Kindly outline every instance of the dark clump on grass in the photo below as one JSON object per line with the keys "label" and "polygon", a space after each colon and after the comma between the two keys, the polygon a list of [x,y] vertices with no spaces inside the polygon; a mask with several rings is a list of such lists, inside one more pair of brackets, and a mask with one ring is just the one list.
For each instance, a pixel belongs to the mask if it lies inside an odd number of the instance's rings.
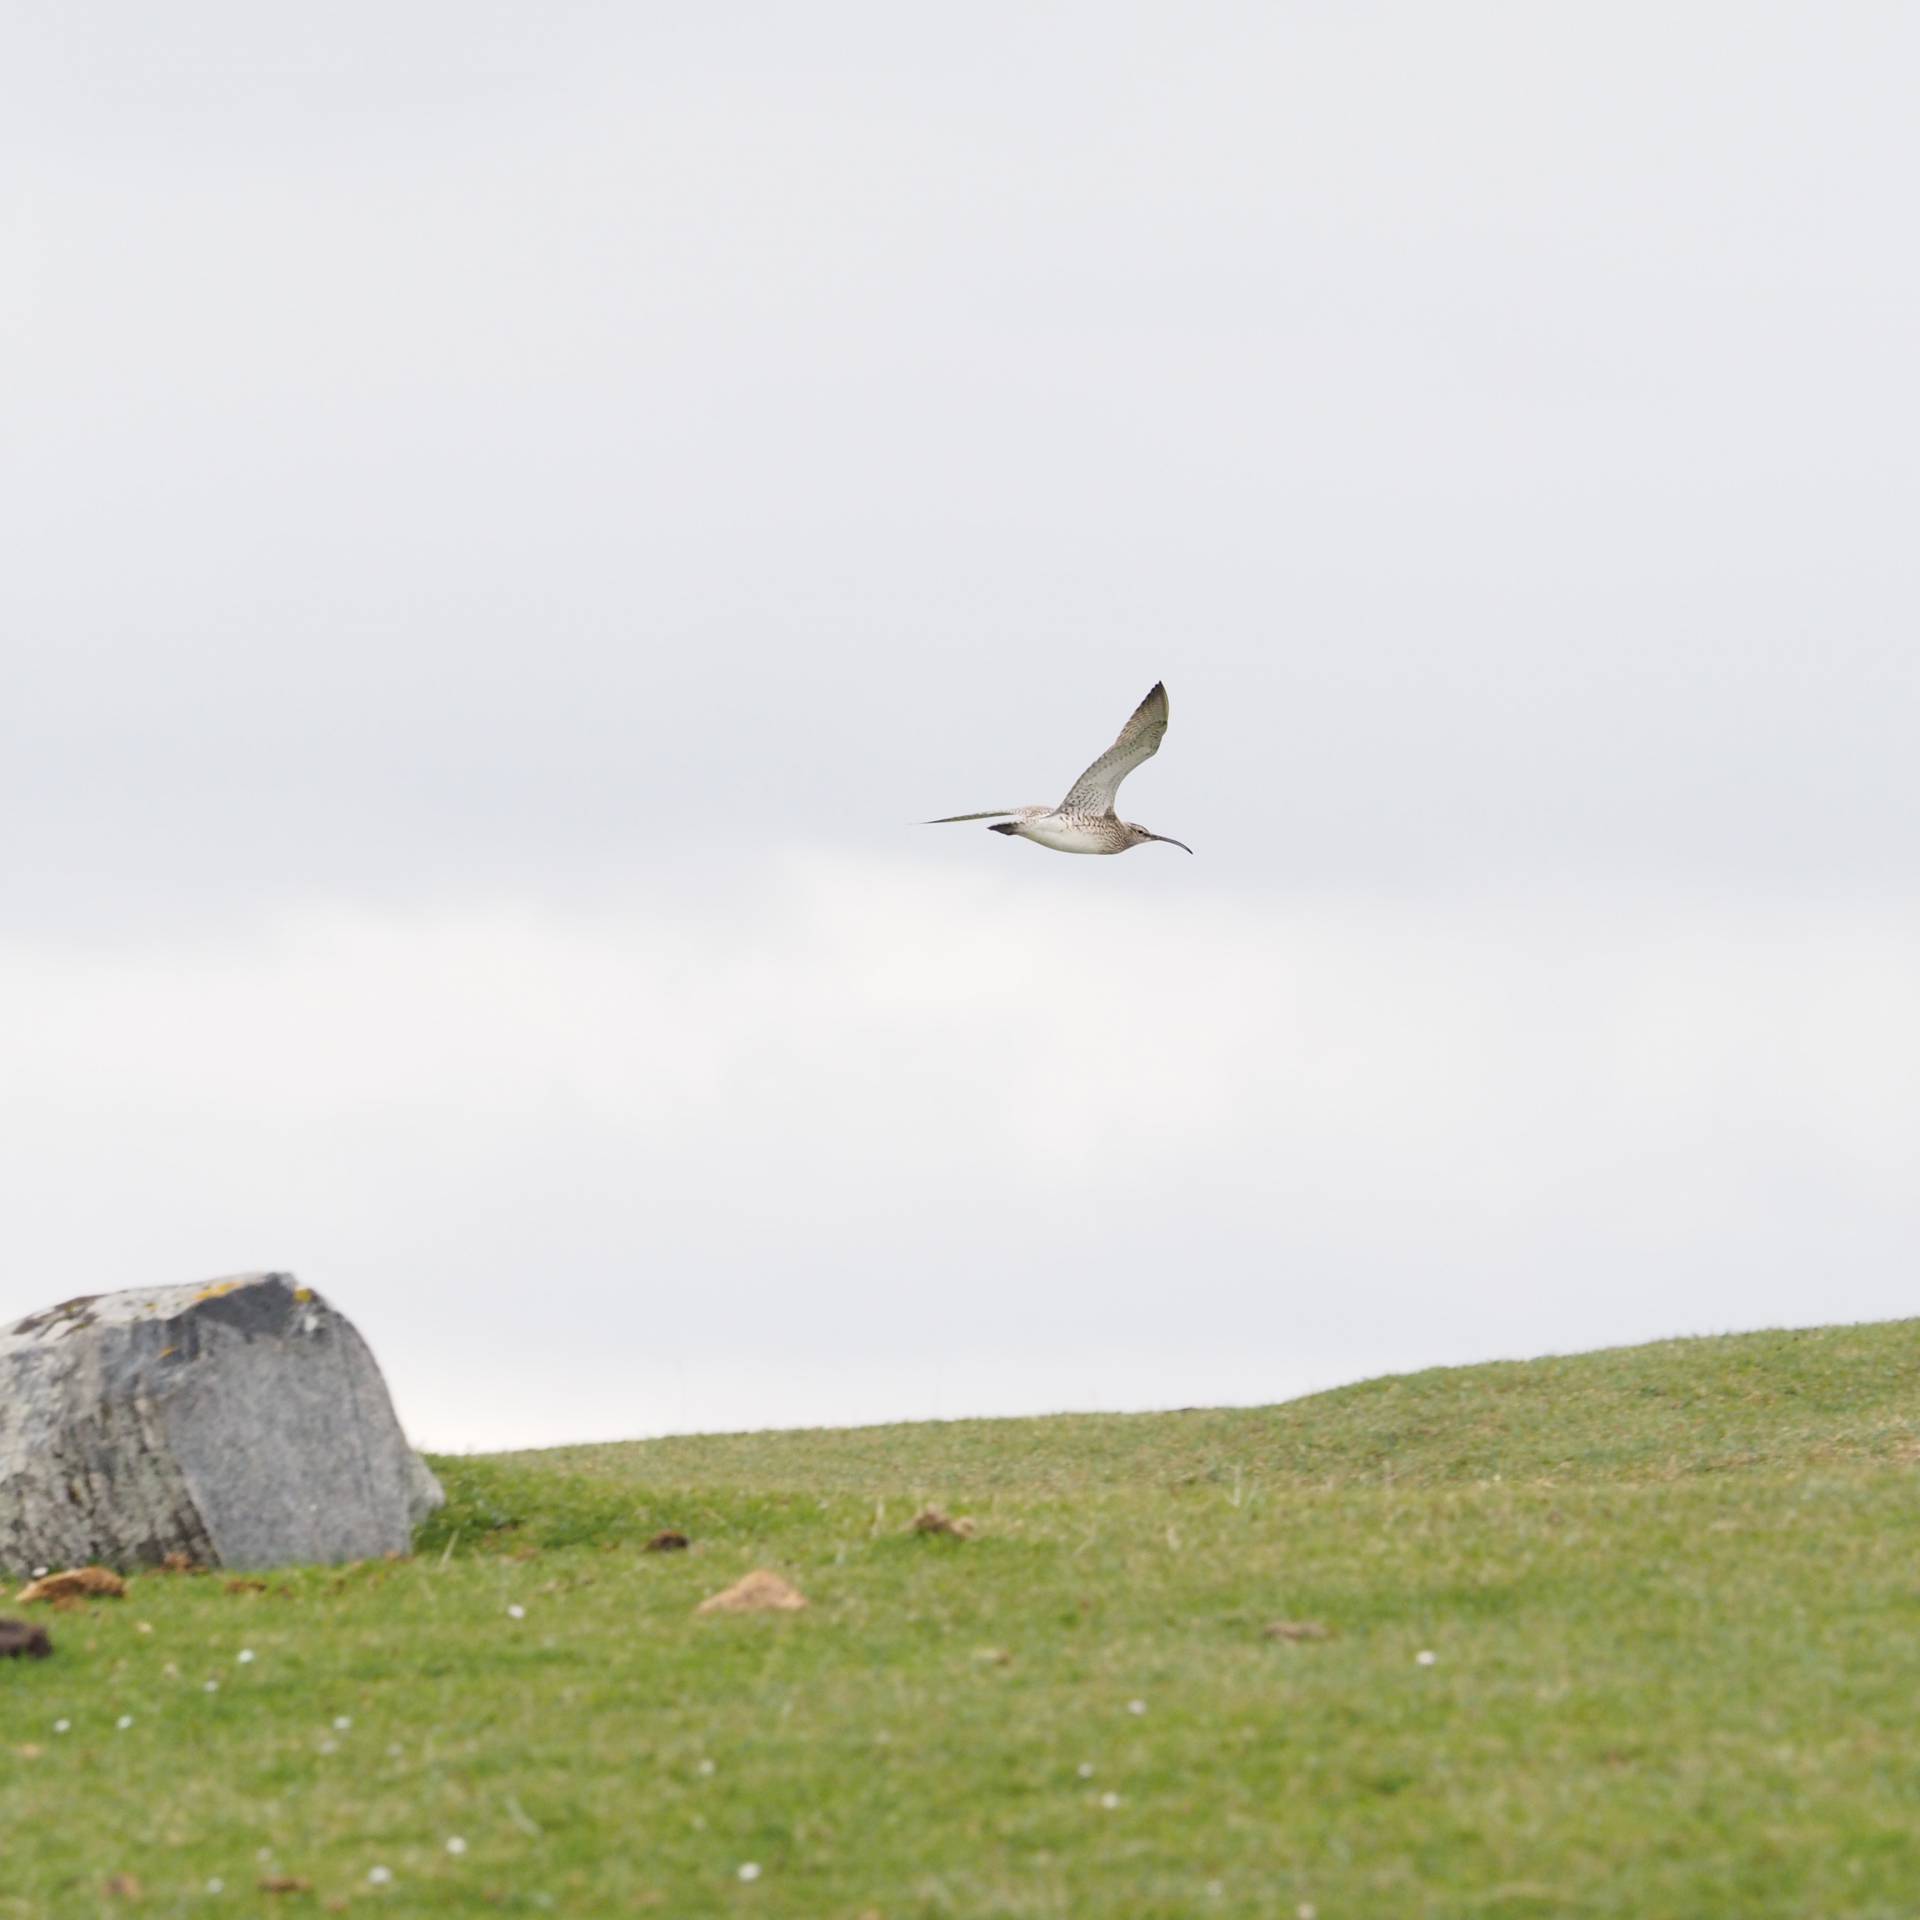
{"label": "dark clump on grass", "polygon": [[53,1651],[51,1639],[44,1628],[14,1619],[0,1619],[0,1657],[47,1658]]}
{"label": "dark clump on grass", "polygon": [[970,1518],[950,1516],[939,1508],[928,1506],[921,1510],[910,1523],[909,1532],[921,1535],[936,1535],[970,1540],[976,1530],[975,1524]]}

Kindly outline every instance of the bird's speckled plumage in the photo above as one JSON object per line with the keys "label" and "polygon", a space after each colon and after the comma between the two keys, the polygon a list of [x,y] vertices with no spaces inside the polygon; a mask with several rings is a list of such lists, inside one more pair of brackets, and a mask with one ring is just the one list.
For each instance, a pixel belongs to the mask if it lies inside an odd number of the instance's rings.
{"label": "bird's speckled plumage", "polygon": [[1127,721],[1113,745],[1080,775],[1058,807],[1036,805],[943,817],[927,824],[947,824],[978,820],[994,821],[990,831],[1027,839],[1052,850],[1082,854],[1115,855],[1150,841],[1161,841],[1193,851],[1182,843],[1117,818],[1114,808],[1118,788],[1127,775],[1156,753],[1169,723],[1169,704],[1164,684],[1157,682]]}

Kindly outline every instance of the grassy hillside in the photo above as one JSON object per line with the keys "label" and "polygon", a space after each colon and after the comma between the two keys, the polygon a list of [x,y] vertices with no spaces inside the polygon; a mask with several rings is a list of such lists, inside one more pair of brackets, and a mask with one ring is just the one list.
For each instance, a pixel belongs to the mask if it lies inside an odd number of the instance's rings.
{"label": "grassy hillside", "polygon": [[[1533,1915],[1911,1915],[1920,1896],[1920,1322],[1701,1341],[1380,1381],[1271,1409],[682,1439],[438,1463],[453,1499],[412,1561],[269,1576],[261,1592],[211,1577],[141,1576],[127,1600],[52,1618],[57,1657],[0,1664],[0,1916],[288,1911],[926,1917]],[[799,1615],[696,1619],[694,1602],[756,1565],[777,1568],[812,1598]],[[904,1531],[923,1499],[976,1519],[968,1541]],[[665,1526],[693,1536],[686,1553],[641,1550]],[[1274,1620],[1324,1626],[1325,1638],[1268,1638]]]}

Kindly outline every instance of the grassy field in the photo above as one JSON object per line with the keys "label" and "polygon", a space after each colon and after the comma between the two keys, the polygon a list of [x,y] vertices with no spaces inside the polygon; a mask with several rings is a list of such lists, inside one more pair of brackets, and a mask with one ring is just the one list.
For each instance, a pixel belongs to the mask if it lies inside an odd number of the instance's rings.
{"label": "grassy field", "polygon": [[[0,1663],[0,1916],[353,1912],[1159,1920],[1159,1916],[1916,1916],[1920,1906],[1920,1321],[1709,1340],[1383,1380],[1275,1408],[686,1439],[437,1462],[452,1499],[411,1561],[268,1575],[263,1592],[214,1577],[142,1575],[125,1600],[49,1617],[56,1657]],[[697,1600],[762,1565],[797,1583],[813,1604],[794,1614],[696,1618]],[[978,1523],[967,1540],[905,1531],[926,1499]],[[669,1526],[692,1536],[687,1552],[641,1550]],[[1324,1626],[1324,1638],[1269,1638],[1275,1620]]]}

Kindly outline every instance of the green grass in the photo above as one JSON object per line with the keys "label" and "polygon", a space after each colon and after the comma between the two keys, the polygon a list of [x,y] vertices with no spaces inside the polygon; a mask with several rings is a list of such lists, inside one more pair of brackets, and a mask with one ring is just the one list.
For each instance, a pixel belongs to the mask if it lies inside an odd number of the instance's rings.
{"label": "green grass", "polygon": [[[228,1592],[221,1577],[140,1576],[127,1600],[51,1618],[56,1658],[0,1665],[0,1917],[106,1913],[377,1912],[1156,1919],[1183,1916],[1914,1916],[1920,1903],[1920,1322],[1707,1340],[1374,1382],[1277,1408],[697,1438],[436,1462],[453,1497],[408,1562],[271,1575],[267,1593]],[[763,1564],[796,1581],[814,1603],[800,1615],[696,1619],[697,1599]],[[924,1498],[977,1519],[968,1542],[903,1531]],[[1262,1635],[1274,1618],[1325,1622],[1331,1638],[1292,1645]],[[695,1538],[680,1555],[640,1551],[666,1525]],[[267,1872],[310,1880],[311,1894],[257,1893]],[[101,1891],[119,1873],[142,1883],[135,1900]]]}

